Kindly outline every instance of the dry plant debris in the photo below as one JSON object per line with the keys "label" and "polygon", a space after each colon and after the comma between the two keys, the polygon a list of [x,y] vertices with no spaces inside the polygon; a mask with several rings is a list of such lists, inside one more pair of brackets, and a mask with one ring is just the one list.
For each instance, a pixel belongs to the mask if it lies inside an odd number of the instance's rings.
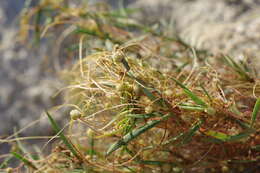
{"label": "dry plant debris", "polygon": [[136,20],[129,17],[132,10],[123,8],[113,12],[104,4],[89,5],[85,4],[78,5],[70,4],[65,1],[56,1],[44,0],[36,7],[28,11],[22,21],[22,36],[29,34],[30,27],[34,29],[36,40],[51,33],[57,34],[56,30],[63,30],[61,38],[69,35],[80,42],[65,50],[72,53],[68,56],[79,54],[79,61],[70,61],[73,65],[63,70],[61,75],[68,86],[60,90],[66,94],[64,106],[72,107],[70,114],[63,117],[71,119],[70,123],[63,128],[59,127],[51,113],[46,112],[53,128],[60,142],[56,143],[50,155],[29,158],[23,151],[13,152],[14,156],[22,161],[23,166],[7,171],[19,170],[24,166],[31,172],[153,172],[241,172],[247,169],[253,171],[257,169],[260,158],[260,125],[259,120],[260,98],[260,87],[254,67],[248,65],[246,61],[237,62],[227,55],[211,56],[208,51],[194,49],[178,37],[165,35],[164,28],[144,26]]}

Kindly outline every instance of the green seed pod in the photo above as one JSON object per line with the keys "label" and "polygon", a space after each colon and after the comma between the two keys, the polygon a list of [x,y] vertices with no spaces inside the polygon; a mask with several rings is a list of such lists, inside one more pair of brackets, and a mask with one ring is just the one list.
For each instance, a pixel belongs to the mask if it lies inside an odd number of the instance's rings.
{"label": "green seed pod", "polygon": [[127,86],[125,83],[121,83],[116,86],[116,90],[121,92],[125,90],[126,90]]}
{"label": "green seed pod", "polygon": [[87,133],[87,136],[91,138],[95,135],[94,134],[93,130],[89,128],[86,133]]}
{"label": "green seed pod", "polygon": [[163,172],[168,173],[166,172],[171,172],[172,168],[173,167],[169,164],[163,164],[162,168]]}
{"label": "green seed pod", "polygon": [[46,173],[57,173],[58,171],[52,168],[48,168],[46,171]]}
{"label": "green seed pod", "polygon": [[169,97],[173,95],[173,91],[170,89],[168,89],[164,91],[165,96]]}
{"label": "green seed pod", "polygon": [[140,102],[141,103],[147,105],[148,105],[152,104],[151,100],[146,96],[141,96],[139,100]]}
{"label": "green seed pod", "polygon": [[133,91],[136,96],[139,96],[140,95],[142,90],[141,91],[141,87],[137,84],[136,83],[133,87]]}
{"label": "green seed pod", "polygon": [[245,168],[243,167],[245,166],[241,165],[238,167],[239,172],[243,172]]}
{"label": "green seed pod", "polygon": [[124,51],[119,50],[115,51],[112,55],[112,59],[113,59],[115,63],[119,63],[123,61],[121,60],[123,60],[125,56],[123,52]]}
{"label": "green seed pod", "polygon": [[154,110],[154,108],[150,105],[145,108],[145,113],[147,113],[148,114],[153,112]]}
{"label": "green seed pod", "polygon": [[174,167],[173,166],[172,171],[178,173],[182,171],[182,169],[178,167]]}
{"label": "green seed pod", "polygon": [[230,169],[226,166],[222,166],[221,171],[224,172],[228,172],[229,170]]}
{"label": "green seed pod", "polygon": [[56,154],[55,154],[50,158],[49,162],[51,163],[55,163],[58,159],[58,155]]}
{"label": "green seed pod", "polygon": [[125,83],[120,83],[120,84],[116,86],[116,90],[120,92],[126,92],[131,93],[133,89],[131,85],[127,82],[123,82]]}
{"label": "green seed pod", "polygon": [[72,120],[76,120],[81,117],[81,112],[79,110],[75,109],[74,109],[70,111],[70,116]]}
{"label": "green seed pod", "polygon": [[215,115],[216,114],[216,110],[213,108],[211,107],[209,107],[205,109],[206,110],[204,111],[210,115]]}
{"label": "green seed pod", "polygon": [[6,173],[12,173],[13,172],[13,168],[9,167],[5,169]]}

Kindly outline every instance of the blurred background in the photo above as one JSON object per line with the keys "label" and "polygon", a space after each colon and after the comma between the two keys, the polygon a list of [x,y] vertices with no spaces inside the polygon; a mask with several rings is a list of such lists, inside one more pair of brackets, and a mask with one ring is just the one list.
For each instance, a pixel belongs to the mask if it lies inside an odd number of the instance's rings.
{"label": "blurred background", "polygon": [[[211,50],[214,54],[223,53],[228,53],[239,59],[250,57],[250,61],[254,62],[260,69],[260,0],[220,0],[216,1],[210,0],[126,0],[122,2],[127,8],[128,6],[140,9],[137,13],[132,15],[139,20],[152,24],[159,23],[170,23],[174,32],[177,32],[185,41],[198,48]],[[20,44],[16,41],[17,33],[19,29],[19,16],[25,5],[33,6],[39,1],[35,0],[31,1],[21,0],[0,0],[0,137],[4,138],[13,133],[15,128],[19,129],[38,119],[44,110],[62,103],[62,99],[58,97],[52,97],[58,88],[62,87],[62,82],[57,79],[56,72],[50,69],[46,68],[46,53],[50,51],[51,45],[43,44],[34,47]],[[52,131],[47,129],[48,122],[43,120],[38,125],[24,131],[21,135],[46,135]],[[120,1],[114,0],[108,0],[107,2],[116,9]],[[0,155],[6,148],[2,147]],[[62,119],[60,114],[56,119]],[[98,1],[92,0],[91,3]],[[4,144],[0,144],[0,147]]]}

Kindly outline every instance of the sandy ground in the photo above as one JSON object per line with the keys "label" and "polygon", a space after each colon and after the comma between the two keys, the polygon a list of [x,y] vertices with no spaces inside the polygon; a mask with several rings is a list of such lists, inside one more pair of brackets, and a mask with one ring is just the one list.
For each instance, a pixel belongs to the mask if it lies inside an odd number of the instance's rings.
{"label": "sandy ground", "polygon": [[[18,128],[24,127],[34,120],[39,118],[44,109],[52,106],[57,103],[57,99],[51,97],[59,84],[59,82],[53,75],[43,70],[44,55],[47,51],[47,46],[41,46],[40,49],[29,49],[21,45],[16,42],[16,34],[18,29],[17,20],[17,16],[22,7],[22,0],[19,4],[16,0],[1,0],[0,5],[0,50],[0,110],[1,114],[0,129],[0,136],[12,133],[15,127]],[[45,128],[47,121],[45,123],[38,125],[37,128],[29,129],[24,133],[28,134],[41,134],[45,133],[44,126]]]}
{"label": "sandy ground", "polygon": [[136,7],[141,7],[143,11],[140,16],[150,16],[144,20],[150,20],[150,22],[157,21],[163,18],[167,22],[172,24],[172,28],[175,28],[176,32],[180,34],[181,38],[193,46],[202,49],[206,49],[216,54],[221,53],[226,53],[231,55],[238,59],[242,59],[246,57],[250,58],[253,61],[257,68],[260,68],[260,0],[220,0],[216,1],[210,0],[162,0],[158,1],[140,0],[133,5]]}

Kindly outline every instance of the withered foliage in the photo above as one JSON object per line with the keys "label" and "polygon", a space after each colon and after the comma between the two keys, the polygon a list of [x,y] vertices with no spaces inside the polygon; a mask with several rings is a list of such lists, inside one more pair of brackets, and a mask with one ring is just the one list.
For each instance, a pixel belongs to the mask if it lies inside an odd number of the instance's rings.
{"label": "withered foliage", "polygon": [[[260,160],[260,117],[258,112],[260,108],[260,90],[259,79],[253,66],[245,61],[239,61],[226,55],[212,56],[208,51],[194,49],[181,40],[177,35],[167,35],[167,28],[158,21],[158,25],[148,26],[130,17],[133,9],[121,8],[117,10],[111,10],[106,4],[99,4],[91,5],[82,3],[78,5],[61,0],[57,1],[44,0],[37,6],[27,11],[22,19],[22,37],[33,30],[37,38],[48,37],[52,34],[60,35],[60,40],[65,40],[65,37],[73,37],[74,41],[68,49],[54,44],[54,49],[58,48],[62,51],[75,52],[66,54],[68,59],[76,59],[69,56],[77,56],[78,60],[62,71],[62,77],[68,86],[60,90],[66,94],[64,106],[73,107],[70,116],[64,114],[64,118],[72,118],[67,132],[58,132],[63,134],[61,142],[54,147],[51,154],[44,159],[36,161],[32,161],[37,168],[36,172],[47,170],[51,172],[62,172],[66,171],[79,172],[242,172],[247,169],[252,172],[256,171]],[[57,131],[56,122],[52,123]]]}

